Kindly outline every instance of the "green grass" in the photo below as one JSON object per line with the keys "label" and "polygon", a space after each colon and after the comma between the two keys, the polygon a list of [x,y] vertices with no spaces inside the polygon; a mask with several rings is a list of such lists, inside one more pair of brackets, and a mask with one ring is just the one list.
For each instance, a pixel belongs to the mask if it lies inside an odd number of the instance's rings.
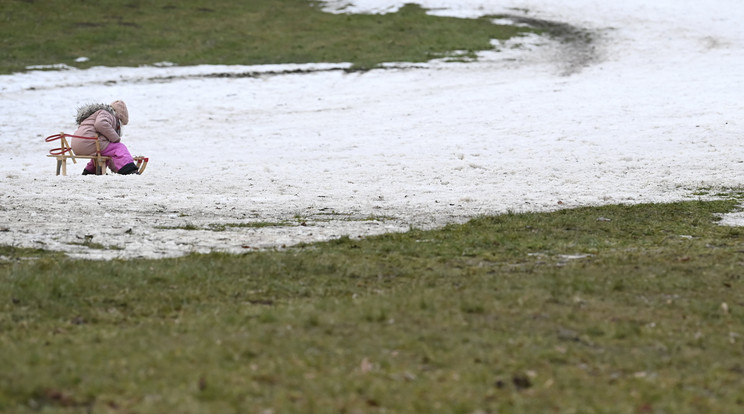
{"label": "green grass", "polygon": [[719,214],[735,209],[736,200],[573,209],[551,213],[506,214],[439,229],[299,246],[293,249],[236,255],[208,254],[166,260],[80,261],[6,248],[0,274],[0,412],[115,413],[373,412],[464,413],[608,412],[735,413],[744,409],[744,252],[744,231],[714,224]]}
{"label": "green grass", "polygon": [[23,248],[12,246],[8,246],[0,245],[0,263],[19,260],[31,260],[44,257],[63,258],[64,254],[41,249]]}
{"label": "green grass", "polygon": [[[260,64],[326,62],[352,62],[357,69],[371,68],[383,62],[420,62],[448,56],[474,57],[476,51],[492,49],[490,39],[506,39],[529,30],[522,27],[492,24],[490,18],[466,19],[430,16],[420,6],[409,4],[396,13],[387,15],[339,14],[325,13],[311,1],[301,0],[202,1],[110,0],[91,1],[75,0],[8,0],[0,3],[0,73],[25,70],[26,66],[62,63],[79,68],[94,66],[135,66],[167,61],[182,65],[204,64]],[[85,56],[91,60],[77,64],[75,59]]]}

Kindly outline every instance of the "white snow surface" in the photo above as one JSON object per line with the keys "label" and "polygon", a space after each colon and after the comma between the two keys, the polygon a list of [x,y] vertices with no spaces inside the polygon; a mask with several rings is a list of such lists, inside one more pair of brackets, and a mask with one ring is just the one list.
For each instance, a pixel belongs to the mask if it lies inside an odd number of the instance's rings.
{"label": "white snow surface", "polygon": [[[467,17],[507,13],[567,23],[594,32],[594,59],[586,66],[574,67],[571,48],[549,39],[531,37],[499,45],[500,51],[483,53],[475,63],[396,64],[387,69],[346,73],[347,64],[182,67],[165,63],[147,67],[38,70],[0,77],[0,244],[61,250],[72,256],[94,259],[175,257],[193,252],[243,252],[348,236],[354,237],[463,222],[474,216],[617,203],[666,202],[693,198],[700,188],[739,187],[744,179],[744,166],[740,150],[744,109],[744,3],[738,0],[624,0],[418,0],[432,14]],[[127,101],[131,119],[122,138],[133,154],[151,157],[143,176],[81,176],[83,164],[68,163],[68,176],[55,176],[55,161],[45,156],[52,146],[43,139],[57,132],[73,133],[76,108],[85,103],[117,100]],[[377,0],[326,1],[328,12],[393,12],[405,2]],[[256,222],[284,224],[266,227],[218,227]],[[83,245],[86,240],[110,247],[98,250]],[[723,221],[738,226],[741,220],[734,215]],[[210,76],[248,73],[252,76]]]}

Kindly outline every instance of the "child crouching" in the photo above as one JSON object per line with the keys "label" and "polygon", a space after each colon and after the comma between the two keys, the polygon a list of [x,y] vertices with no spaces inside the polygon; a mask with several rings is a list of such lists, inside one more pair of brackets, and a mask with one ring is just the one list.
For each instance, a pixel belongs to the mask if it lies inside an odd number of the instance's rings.
{"label": "child crouching", "polygon": [[[103,104],[88,104],[78,109],[76,120],[78,127],[74,135],[89,137],[97,137],[102,156],[112,157],[108,167],[116,173],[124,175],[138,173],[138,169],[127,147],[121,143],[122,125],[128,125],[128,111],[125,103],[118,99],[109,105]],[[70,145],[76,155],[95,155],[96,151],[95,141],[72,137]],[[95,165],[92,159],[83,170],[83,175],[95,174]]]}

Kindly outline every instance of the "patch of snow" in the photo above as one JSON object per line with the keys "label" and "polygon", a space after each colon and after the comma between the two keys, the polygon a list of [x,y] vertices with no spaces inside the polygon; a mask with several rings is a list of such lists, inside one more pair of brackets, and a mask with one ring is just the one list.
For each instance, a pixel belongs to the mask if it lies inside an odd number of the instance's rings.
{"label": "patch of snow", "polygon": [[[443,59],[415,65],[402,63],[364,73],[344,71],[350,64],[182,67],[162,63],[147,67],[49,71],[43,70],[0,76],[0,228],[0,244],[63,250],[73,256],[97,259],[179,256],[191,252],[225,251],[242,252],[347,236],[354,237],[418,228],[431,228],[481,215],[618,203],[664,202],[690,199],[700,187],[739,187],[744,179],[744,160],[740,152],[743,105],[739,85],[744,84],[744,3],[732,0],[697,1],[683,0],[605,2],[597,0],[424,0],[419,2],[435,14],[465,17],[510,14],[563,22],[601,34],[595,46],[598,59],[566,76],[567,50],[554,40],[534,37],[513,40],[481,54],[478,61],[453,63]],[[88,102],[110,102],[118,98],[127,102],[131,119],[123,141],[134,155],[147,155],[151,162],[143,176],[80,176],[83,165],[68,163],[68,177],[56,176],[44,137],[63,131],[73,133],[76,106]],[[405,2],[361,0],[325,3],[346,12],[391,12]],[[99,250],[78,245],[82,239],[116,248]],[[269,227],[234,227],[251,222],[277,223]],[[724,217],[724,223],[742,225],[744,218]]]}
{"label": "patch of snow", "polygon": [[38,65],[34,65],[26,66],[27,71],[28,70],[67,70],[76,69],[68,65],[61,63],[58,64]]}

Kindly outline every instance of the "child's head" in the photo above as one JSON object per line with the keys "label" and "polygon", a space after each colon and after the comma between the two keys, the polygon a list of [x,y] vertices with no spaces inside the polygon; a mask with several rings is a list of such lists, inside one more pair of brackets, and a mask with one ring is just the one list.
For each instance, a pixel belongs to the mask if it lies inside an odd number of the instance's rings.
{"label": "child's head", "polygon": [[115,110],[117,116],[123,125],[128,125],[128,112],[126,104],[122,100],[117,100],[111,103],[111,107]]}

